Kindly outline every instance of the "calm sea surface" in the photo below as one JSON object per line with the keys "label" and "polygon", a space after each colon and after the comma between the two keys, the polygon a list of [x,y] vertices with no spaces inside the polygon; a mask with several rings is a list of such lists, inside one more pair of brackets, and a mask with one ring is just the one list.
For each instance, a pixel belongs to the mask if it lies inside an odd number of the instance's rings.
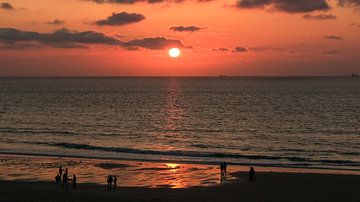
{"label": "calm sea surface", "polygon": [[347,78],[0,78],[0,153],[38,154],[60,156],[74,156],[144,160],[212,163],[227,161],[233,164],[328,168],[360,170],[360,78]]}

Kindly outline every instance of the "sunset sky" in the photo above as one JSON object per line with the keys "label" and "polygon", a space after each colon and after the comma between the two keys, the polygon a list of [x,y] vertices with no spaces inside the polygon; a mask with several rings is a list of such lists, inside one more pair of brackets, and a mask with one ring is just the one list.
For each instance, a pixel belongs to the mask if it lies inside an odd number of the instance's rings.
{"label": "sunset sky", "polygon": [[[46,0],[0,0],[0,76],[211,76],[222,75],[245,76],[339,76],[349,75],[353,73],[360,74],[360,0],[227,0]],[[168,49],[178,47],[182,52],[179,58],[168,57]]]}

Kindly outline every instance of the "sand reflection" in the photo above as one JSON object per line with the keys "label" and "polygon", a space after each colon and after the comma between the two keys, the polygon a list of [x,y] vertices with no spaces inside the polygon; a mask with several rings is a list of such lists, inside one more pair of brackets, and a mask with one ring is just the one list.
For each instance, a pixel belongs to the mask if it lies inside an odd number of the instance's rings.
{"label": "sand reflection", "polygon": [[210,186],[219,183],[217,166],[184,164],[166,163],[135,162],[133,161],[108,160],[86,159],[45,157],[15,156],[10,155],[4,156],[0,156],[0,179],[5,180],[54,181],[58,168],[61,164],[65,168],[69,168],[69,176],[76,174],[79,183],[87,183],[106,184],[106,177],[110,174],[118,177],[118,186],[135,187],[157,187],[180,188],[185,188],[195,186]]}

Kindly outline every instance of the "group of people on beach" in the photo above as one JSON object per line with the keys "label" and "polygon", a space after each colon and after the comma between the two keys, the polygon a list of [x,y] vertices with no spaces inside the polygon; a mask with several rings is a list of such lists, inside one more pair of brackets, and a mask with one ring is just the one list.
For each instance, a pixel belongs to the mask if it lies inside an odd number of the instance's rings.
{"label": "group of people on beach", "polygon": [[[225,162],[221,162],[219,167],[220,169],[220,175],[221,177],[220,178],[222,183],[225,179],[226,181],[227,173],[227,163]],[[255,181],[256,179],[255,175],[255,171],[254,167],[250,167],[249,174],[249,181]]]}
{"label": "group of people on beach", "polygon": [[[75,173],[72,178],[68,178],[68,168],[65,168],[65,171],[60,165],[58,173],[55,178],[56,185],[57,184],[62,184],[63,189],[64,188],[68,188],[68,184],[70,183],[72,184],[72,188],[76,188],[77,186],[77,179]],[[109,175],[106,180],[107,182],[107,188],[108,190],[115,189],[116,191],[117,185],[117,177],[115,176]],[[220,165],[220,170],[221,182],[225,180],[226,180],[227,174],[227,163],[225,162],[221,162]],[[250,167],[249,174],[249,181],[255,181],[256,177],[255,176],[255,169],[252,167]]]}
{"label": "group of people on beach", "polygon": [[[112,188],[116,190],[117,186],[117,177],[115,176],[109,175],[107,178],[107,189],[109,190],[113,189]],[[113,183],[113,188],[112,186]]]}
{"label": "group of people on beach", "polygon": [[[68,188],[68,184],[71,183],[73,188],[76,188],[77,186],[77,179],[75,173],[72,178],[68,178],[68,168],[67,168],[64,170],[60,165],[58,173],[55,178],[56,185],[61,183],[63,188]],[[64,173],[62,172],[65,171]]]}

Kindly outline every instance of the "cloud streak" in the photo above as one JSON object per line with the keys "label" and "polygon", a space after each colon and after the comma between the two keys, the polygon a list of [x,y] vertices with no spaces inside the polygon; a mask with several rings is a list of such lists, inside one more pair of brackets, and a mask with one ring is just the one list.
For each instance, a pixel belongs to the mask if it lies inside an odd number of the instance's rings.
{"label": "cloud streak", "polygon": [[326,39],[331,40],[341,40],[344,38],[339,36],[333,35],[328,35],[323,37]]}
{"label": "cloud streak", "polygon": [[97,21],[95,23],[96,25],[103,26],[107,25],[108,26],[120,26],[134,23],[139,22],[145,19],[145,16],[141,15],[143,14],[132,13],[122,12],[120,13],[114,13],[106,19]]}
{"label": "cloud streak", "polygon": [[326,0],[238,0],[235,5],[236,7],[240,8],[249,9],[254,8],[263,9],[268,8],[273,9],[277,11],[279,11],[291,13],[303,13],[322,10],[327,10],[331,8]]}
{"label": "cloud streak", "polygon": [[[89,1],[100,4],[108,3],[111,4],[133,4],[141,2],[150,3],[148,4],[161,3],[165,2],[170,3],[181,3],[187,0],[82,0],[85,1]],[[213,0],[195,0],[198,2],[208,2]]]}
{"label": "cloud streak", "polygon": [[76,31],[71,31],[67,29],[61,29],[51,33],[43,33],[28,31],[24,31],[12,28],[0,28],[0,48],[5,49],[33,49],[47,46],[57,48],[88,48],[88,45],[105,45],[122,47],[131,50],[141,48],[153,50],[158,50],[171,47],[188,48],[193,48],[185,45],[179,40],[173,39],[168,39],[164,37],[155,37],[151,38],[135,39],[128,41],[122,41],[116,38],[108,36],[102,33],[91,31],[78,32]]}
{"label": "cloud streak", "polygon": [[307,14],[303,16],[304,19],[317,20],[334,20],[338,18],[334,15],[330,14],[323,14],[315,15]]}
{"label": "cloud streak", "polygon": [[65,21],[57,19],[55,19],[55,20],[47,22],[46,24],[51,25],[61,25],[65,24]]}
{"label": "cloud streak", "polygon": [[249,51],[245,48],[243,47],[235,47],[232,52],[242,53],[247,52]]}
{"label": "cloud streak", "polygon": [[170,27],[170,30],[176,32],[196,32],[202,30],[200,29],[204,29],[203,28],[195,26],[174,26]]}

